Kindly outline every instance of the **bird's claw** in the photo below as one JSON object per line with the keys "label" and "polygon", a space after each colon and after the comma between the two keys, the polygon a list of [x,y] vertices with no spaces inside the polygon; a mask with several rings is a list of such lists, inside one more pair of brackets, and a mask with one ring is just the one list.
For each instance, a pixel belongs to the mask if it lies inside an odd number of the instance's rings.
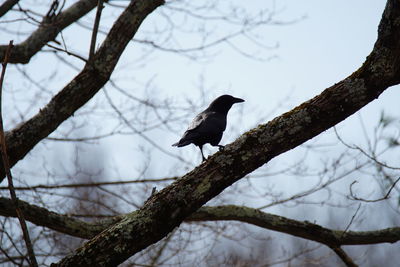
{"label": "bird's claw", "polygon": [[219,151],[223,151],[225,147],[226,146],[221,145],[218,145],[219,149]]}

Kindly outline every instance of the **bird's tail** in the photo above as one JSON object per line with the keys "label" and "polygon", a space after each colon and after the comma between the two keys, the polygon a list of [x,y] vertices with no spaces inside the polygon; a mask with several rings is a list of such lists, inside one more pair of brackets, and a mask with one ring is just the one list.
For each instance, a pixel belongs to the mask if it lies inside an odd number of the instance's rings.
{"label": "bird's tail", "polygon": [[173,146],[182,147],[190,144],[191,142],[186,141],[181,139],[182,140],[180,140],[177,142],[171,145]]}

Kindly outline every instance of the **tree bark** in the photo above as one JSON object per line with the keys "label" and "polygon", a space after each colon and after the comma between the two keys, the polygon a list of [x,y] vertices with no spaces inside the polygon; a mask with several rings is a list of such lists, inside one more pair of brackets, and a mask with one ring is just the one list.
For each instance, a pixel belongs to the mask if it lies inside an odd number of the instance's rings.
{"label": "tree bark", "polygon": [[6,14],[9,10],[11,10],[13,6],[19,2],[19,0],[6,0],[5,2],[1,4],[0,9],[0,17],[1,17]]}
{"label": "tree bark", "polygon": [[228,206],[206,207],[201,208],[186,219],[186,221],[211,221],[230,220],[243,222],[258,226],[262,228],[276,231],[288,234],[321,243],[331,247],[338,247],[344,245],[360,245],[384,243],[394,243],[400,240],[400,227],[388,228],[379,230],[367,231],[346,231],[329,229],[307,221],[302,222],[263,212],[257,209],[242,206],[226,205]]}
{"label": "tree bark", "polygon": [[[206,206],[201,208],[185,219],[185,222],[208,221],[238,221],[254,225],[266,229],[288,234],[294,236],[321,243],[331,247],[336,247],[344,245],[360,245],[384,243],[393,243],[400,240],[400,227],[388,228],[378,230],[366,231],[346,231],[329,229],[306,221],[302,222],[276,215],[263,212],[257,209],[242,206],[228,205],[222,206],[210,207]],[[90,239],[104,230],[123,219],[125,215],[114,216],[95,223],[89,223],[66,215],[62,215],[23,201],[19,200],[19,206],[27,220],[36,225],[45,227],[72,236],[86,239]],[[0,198],[0,215],[8,217],[17,217],[14,205],[11,199],[4,198]]]}
{"label": "tree bark", "polygon": [[[18,205],[24,215],[26,220],[38,226],[42,226],[53,230],[59,232],[72,236],[87,239],[91,238],[113,224],[121,220],[123,215],[117,216],[94,223],[91,223],[73,218],[67,215],[63,215],[50,211],[45,208],[30,204],[19,199]],[[0,215],[7,217],[17,217],[15,207],[11,199],[0,197]]]}
{"label": "tree bark", "polygon": [[53,266],[115,266],[124,261],[131,256],[164,237],[187,218],[191,214],[226,188],[247,174],[253,171],[278,155],[296,147],[345,119],[378,97],[385,89],[400,82],[400,2],[396,0],[388,0],[378,31],[378,39],[373,50],[361,68],[345,79],[325,90],[319,95],[269,122],[261,125],[244,134],[233,143],[225,147],[224,151],[218,152],[198,167],[148,199],[141,209],[125,216],[122,220],[99,234],[78,249],[71,255],[63,259]]}

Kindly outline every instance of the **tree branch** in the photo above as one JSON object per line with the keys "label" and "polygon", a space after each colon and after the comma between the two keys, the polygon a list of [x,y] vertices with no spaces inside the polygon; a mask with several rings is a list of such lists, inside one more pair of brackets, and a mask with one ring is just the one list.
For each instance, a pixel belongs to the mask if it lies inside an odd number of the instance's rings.
{"label": "tree branch", "polygon": [[358,265],[354,263],[354,262],[345,252],[342,248],[338,247],[331,247],[331,248],[342,260],[346,265],[346,266],[351,267],[357,267]]}
{"label": "tree branch", "polygon": [[383,197],[376,199],[370,200],[358,197],[354,194],[353,189],[352,189],[354,184],[358,182],[357,181],[353,181],[350,185],[349,190],[350,188],[350,199],[355,200],[366,202],[378,202],[389,198],[391,191],[395,188],[396,184],[400,181],[400,177],[399,176],[393,184],[392,184],[387,192]]}
{"label": "tree branch", "polygon": [[9,10],[11,10],[13,6],[19,2],[19,0],[6,0],[0,7],[0,17],[1,17],[6,14]]}
{"label": "tree branch", "polygon": [[9,162],[8,157],[3,124],[2,113],[2,90],[4,78],[9,56],[10,56],[13,46],[13,42],[12,39],[9,43],[8,48],[5,55],[4,61],[2,64],[2,70],[0,80],[0,137],[1,157],[2,161],[8,180],[8,185],[11,198],[14,205],[15,211],[19,221],[23,235],[24,240],[27,248],[29,265],[32,267],[36,267],[38,266],[32,244],[29,233],[24,216],[21,210],[18,205],[18,199],[15,192],[13,184],[13,180]]}
{"label": "tree branch", "polygon": [[[155,178],[127,180],[117,181],[94,182],[88,183],[80,183],[58,184],[43,184],[28,186],[21,186],[15,187],[15,190],[26,190],[47,189],[53,189],[74,188],[89,187],[104,186],[115,185],[130,184],[143,183],[147,183],[168,182],[173,181],[179,178],[177,177],[169,177],[165,178]],[[4,186],[0,188],[0,190],[6,190],[9,188]]]}
{"label": "tree branch", "polygon": [[263,212],[257,209],[241,206],[229,205],[224,206],[208,207],[201,208],[186,219],[186,221],[218,221],[222,220],[229,221],[239,221],[258,226],[262,228],[271,230],[310,240],[324,244],[330,247],[339,247],[345,245],[361,245],[383,243],[394,243],[400,240],[400,227],[371,231],[354,231],[332,230],[307,221],[303,222],[286,218],[284,217]]}
{"label": "tree branch", "polygon": [[[85,65],[84,69],[49,102],[40,112],[30,119],[6,134],[6,140],[8,145],[10,161],[11,166],[21,159],[40,141],[46,137],[58,127],[63,122],[69,118],[74,112],[85,104],[100,90],[109,79],[122,53],[129,42],[134,36],[144,19],[156,8],[164,3],[164,0],[155,0],[147,1],[142,0],[138,1],[131,1],[129,5],[113,25],[109,33],[104,41],[89,63]],[[0,183],[3,179],[4,175],[4,169],[0,169]]]}
{"label": "tree branch", "polygon": [[[357,231],[335,230],[326,228],[316,224],[305,221],[303,222],[263,212],[258,209],[240,206],[230,205],[225,206],[207,207],[203,207],[184,220],[185,222],[208,221],[238,221],[258,226],[262,228],[279,232],[321,243],[329,247],[349,266],[356,266],[343,250],[339,247],[345,245],[362,245],[384,243],[394,243],[400,240],[400,227],[371,231]],[[126,215],[115,216],[96,223],[90,223],[56,213],[20,200],[19,205],[28,220],[37,225],[49,228],[53,230],[77,237],[88,239],[92,238],[97,234],[123,219]],[[0,198],[0,215],[10,217],[17,217],[11,200],[6,198]]]}
{"label": "tree branch", "polygon": [[94,54],[95,50],[97,35],[100,22],[101,13],[104,6],[103,5],[103,0],[98,0],[97,9],[92,34],[90,46],[88,60],[90,61],[92,58]]}
{"label": "tree branch", "polygon": [[90,265],[105,266],[114,266],[124,261],[131,256],[163,238],[189,216],[203,205],[242,177],[268,162],[271,159],[297,146],[314,137],[345,119],[378,97],[385,89],[400,82],[400,9],[400,3],[396,0],[388,0],[378,31],[378,39],[373,50],[361,68],[347,78],[325,90],[319,95],[288,112],[244,134],[233,143],[225,147],[224,152],[218,152],[198,167],[151,197],[140,210],[127,215],[124,219],[104,231],[86,243],[73,254],[61,260],[56,266],[86,266]]}
{"label": "tree branch", "polygon": [[[184,220],[187,222],[204,221],[238,221],[258,226],[262,228],[284,233],[331,246],[356,245],[361,245],[385,243],[394,243],[400,240],[400,227],[369,231],[349,231],[328,229],[316,224],[305,221],[303,222],[263,212],[258,209],[241,206],[229,205],[223,206],[203,207]],[[73,236],[88,239],[93,237],[97,234],[124,218],[125,215],[114,216],[95,223],[90,223],[73,218],[67,215],[62,215],[23,201],[19,200],[19,205],[28,220],[36,225],[44,227]],[[0,215],[8,217],[17,217],[11,200],[7,198],[0,197]]]}
{"label": "tree branch", "polygon": [[[80,0],[63,12],[58,15],[49,23],[45,21],[40,25],[38,29],[34,32],[24,41],[14,47],[13,52],[9,60],[10,63],[22,63],[24,64],[29,63],[30,59],[38,52],[39,52],[46,43],[53,41],[60,32],[67,27],[84,16],[94,8],[97,4],[97,0]],[[0,47],[0,61],[4,60],[5,53],[7,46],[2,44]]]}
{"label": "tree branch", "polygon": [[[90,223],[73,218],[67,215],[62,215],[48,210],[44,208],[33,205],[21,200],[18,200],[18,205],[24,214],[25,215],[25,219],[36,225],[45,227],[72,236],[87,239],[91,238],[113,224],[120,220],[122,216],[111,217],[96,223]],[[0,215],[8,217],[17,217],[13,202],[9,199],[0,197]]]}

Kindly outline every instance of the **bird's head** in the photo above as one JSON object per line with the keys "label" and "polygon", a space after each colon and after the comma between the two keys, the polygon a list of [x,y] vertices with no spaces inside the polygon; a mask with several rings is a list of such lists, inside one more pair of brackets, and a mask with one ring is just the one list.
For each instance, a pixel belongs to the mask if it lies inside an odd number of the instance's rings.
{"label": "bird's head", "polygon": [[232,106],[233,104],[237,103],[244,102],[244,100],[239,98],[234,97],[230,95],[222,95],[217,98],[209,105],[208,110],[224,113],[227,113]]}

